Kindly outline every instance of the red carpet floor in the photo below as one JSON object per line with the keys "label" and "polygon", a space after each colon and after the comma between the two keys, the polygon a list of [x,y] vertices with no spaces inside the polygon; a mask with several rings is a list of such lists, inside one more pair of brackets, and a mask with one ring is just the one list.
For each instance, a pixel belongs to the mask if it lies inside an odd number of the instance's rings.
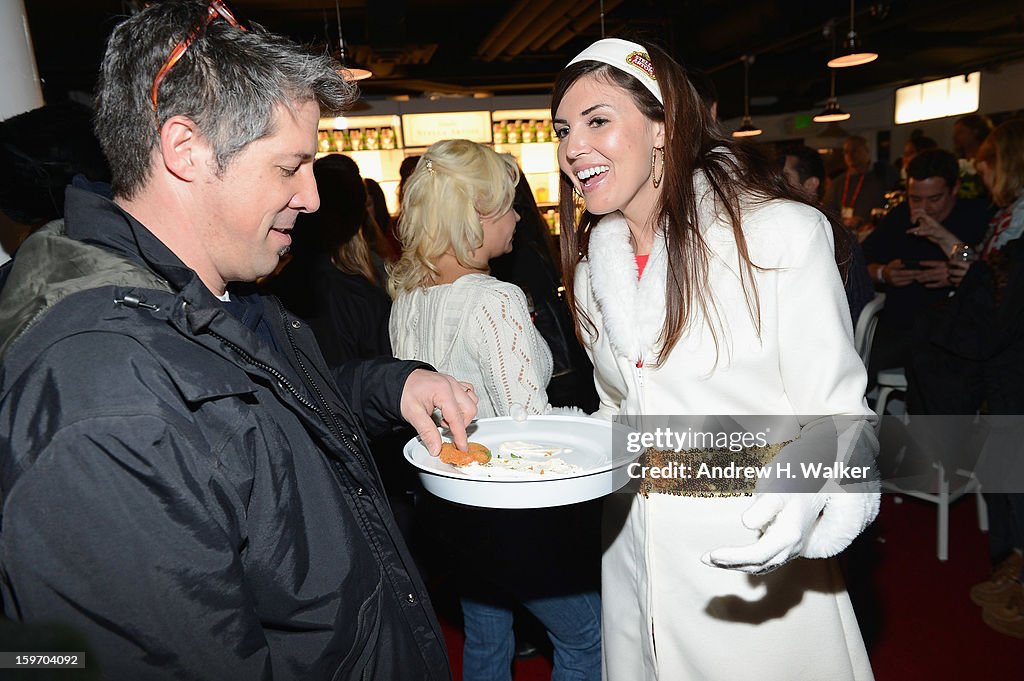
{"label": "red carpet floor", "polygon": [[[968,599],[968,587],[988,576],[987,538],[978,528],[974,497],[964,498],[953,504],[950,514],[950,559],[941,563],[936,557],[936,506],[909,498],[898,501],[888,493],[883,499],[882,512],[873,529],[858,542],[846,558],[850,590],[861,621],[877,681],[1024,681],[1024,640],[1010,638],[990,630],[981,620],[981,610]],[[436,601],[444,626],[456,681],[461,681],[462,632],[451,622],[458,622],[457,606],[449,599],[440,598]],[[514,681],[549,681],[551,662],[543,656],[515,661]]]}

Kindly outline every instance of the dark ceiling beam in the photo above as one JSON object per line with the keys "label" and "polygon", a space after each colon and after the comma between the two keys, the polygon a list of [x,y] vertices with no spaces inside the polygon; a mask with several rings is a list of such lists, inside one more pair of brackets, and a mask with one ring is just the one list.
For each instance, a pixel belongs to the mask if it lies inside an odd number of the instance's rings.
{"label": "dark ceiling beam", "polygon": [[[490,62],[494,60],[500,55],[516,40],[525,32],[529,32],[540,15],[557,0],[521,0],[509,13],[514,14],[515,20],[503,32],[500,36],[493,38],[488,48],[483,50],[478,49],[477,55],[485,62]],[[499,26],[505,23],[503,19]]]}
{"label": "dark ceiling beam", "polygon": [[567,25],[585,11],[593,0],[588,0],[575,3],[570,7],[554,22],[546,30],[542,32],[529,44],[528,48],[531,52],[540,50],[544,44],[566,29]]}
{"label": "dark ceiling beam", "polygon": [[551,25],[556,23],[561,13],[557,12],[554,7],[559,4],[565,4],[560,0],[536,0],[537,6],[539,10],[535,19],[527,26],[519,34],[503,51],[502,58],[509,59],[516,57],[535,40],[537,36],[545,32]]}
{"label": "dark ceiling beam", "polygon": [[[585,31],[601,18],[602,7],[598,5],[593,7],[588,11],[569,23],[567,31],[560,36],[555,37],[547,43],[547,49],[555,52],[568,42]],[[622,4],[623,0],[606,0],[603,4],[603,11],[606,14]]]}
{"label": "dark ceiling beam", "polygon": [[499,53],[516,35],[508,36],[513,30],[518,33],[517,29],[512,29],[513,23],[528,6],[531,0],[519,0],[502,18],[499,22],[484,39],[477,49],[477,56],[481,57],[490,51],[496,43],[503,41],[498,49]]}

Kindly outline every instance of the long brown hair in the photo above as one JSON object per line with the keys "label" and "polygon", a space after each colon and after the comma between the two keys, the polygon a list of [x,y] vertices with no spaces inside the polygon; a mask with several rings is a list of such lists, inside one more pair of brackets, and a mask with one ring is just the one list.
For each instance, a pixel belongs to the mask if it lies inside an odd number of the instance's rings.
{"label": "long brown hair", "polygon": [[[742,263],[741,279],[752,320],[760,334],[761,324],[759,298],[753,275],[758,266],[751,261],[741,223],[743,205],[775,199],[786,199],[807,204],[807,200],[788,184],[778,165],[750,146],[733,142],[712,118],[686,76],[685,70],[660,47],[636,40],[648,51],[664,101],[664,105],[634,77],[604,63],[581,61],[564,69],[555,84],[551,109],[553,119],[566,92],[581,77],[594,75],[628,91],[639,110],[650,120],[665,123],[664,183],[654,223],[662,228],[655,238],[663,238],[667,254],[666,303],[665,321],[658,342],[658,362],[667,357],[697,312],[710,321],[716,304],[706,285],[709,263],[708,249],[698,224],[697,197],[693,179],[695,172],[702,171],[707,179],[715,204],[730,224]],[[588,255],[590,230],[602,217],[583,210],[569,177],[563,172],[560,179],[561,263],[567,296],[571,302],[578,335],[582,326],[595,337],[599,330],[575,302],[575,267]],[[836,249],[848,247],[848,241],[836,238]],[[711,327],[717,347],[718,340],[713,323]]]}

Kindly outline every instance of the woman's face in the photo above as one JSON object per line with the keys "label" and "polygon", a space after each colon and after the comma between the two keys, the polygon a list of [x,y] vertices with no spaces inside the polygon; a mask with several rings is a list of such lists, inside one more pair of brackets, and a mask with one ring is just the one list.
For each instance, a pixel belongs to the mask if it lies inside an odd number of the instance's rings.
{"label": "woman's face", "polygon": [[520,217],[514,209],[509,208],[506,212],[492,216],[481,216],[484,240],[482,246],[474,252],[474,257],[479,260],[488,261],[499,256],[509,253],[512,249],[512,239],[515,233],[516,225]]}
{"label": "woman's face", "polygon": [[[555,133],[559,140],[558,155],[560,168],[583,195],[589,212],[600,215],[619,210],[631,221],[646,223],[653,212],[660,190],[653,187],[651,175],[653,147],[664,147],[664,124],[650,120],[639,110],[629,92],[599,76],[591,74],[580,78],[567,90],[557,109],[554,124]],[[658,158],[658,173],[661,173],[662,158]]]}

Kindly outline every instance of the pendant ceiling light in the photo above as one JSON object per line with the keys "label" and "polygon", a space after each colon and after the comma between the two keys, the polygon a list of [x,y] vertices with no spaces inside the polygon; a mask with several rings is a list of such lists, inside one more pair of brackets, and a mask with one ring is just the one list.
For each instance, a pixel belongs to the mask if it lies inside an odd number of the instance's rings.
{"label": "pendant ceiling light", "polygon": [[850,0],[850,28],[842,47],[842,53],[828,61],[827,65],[832,68],[843,68],[857,66],[869,63],[877,59],[878,54],[864,48],[854,26],[855,0]]}
{"label": "pendant ceiling light", "polygon": [[835,86],[836,78],[835,71],[831,71],[831,83],[830,96],[823,111],[813,117],[812,121],[821,123],[836,122],[846,120],[850,118],[851,114],[842,110],[839,106],[835,91]]}
{"label": "pendant ceiling light", "polygon": [[754,60],[753,55],[744,55],[741,59],[744,65],[744,115],[740,127],[732,133],[732,137],[748,137],[762,134],[762,130],[753,124],[749,111],[749,66]]}
{"label": "pendant ceiling light", "polygon": [[356,67],[349,67],[346,57],[346,50],[342,30],[339,0],[336,0],[336,9],[337,25],[339,41],[338,60],[342,67],[341,71],[346,81],[352,82],[364,80],[369,78],[373,75],[370,70]]}

